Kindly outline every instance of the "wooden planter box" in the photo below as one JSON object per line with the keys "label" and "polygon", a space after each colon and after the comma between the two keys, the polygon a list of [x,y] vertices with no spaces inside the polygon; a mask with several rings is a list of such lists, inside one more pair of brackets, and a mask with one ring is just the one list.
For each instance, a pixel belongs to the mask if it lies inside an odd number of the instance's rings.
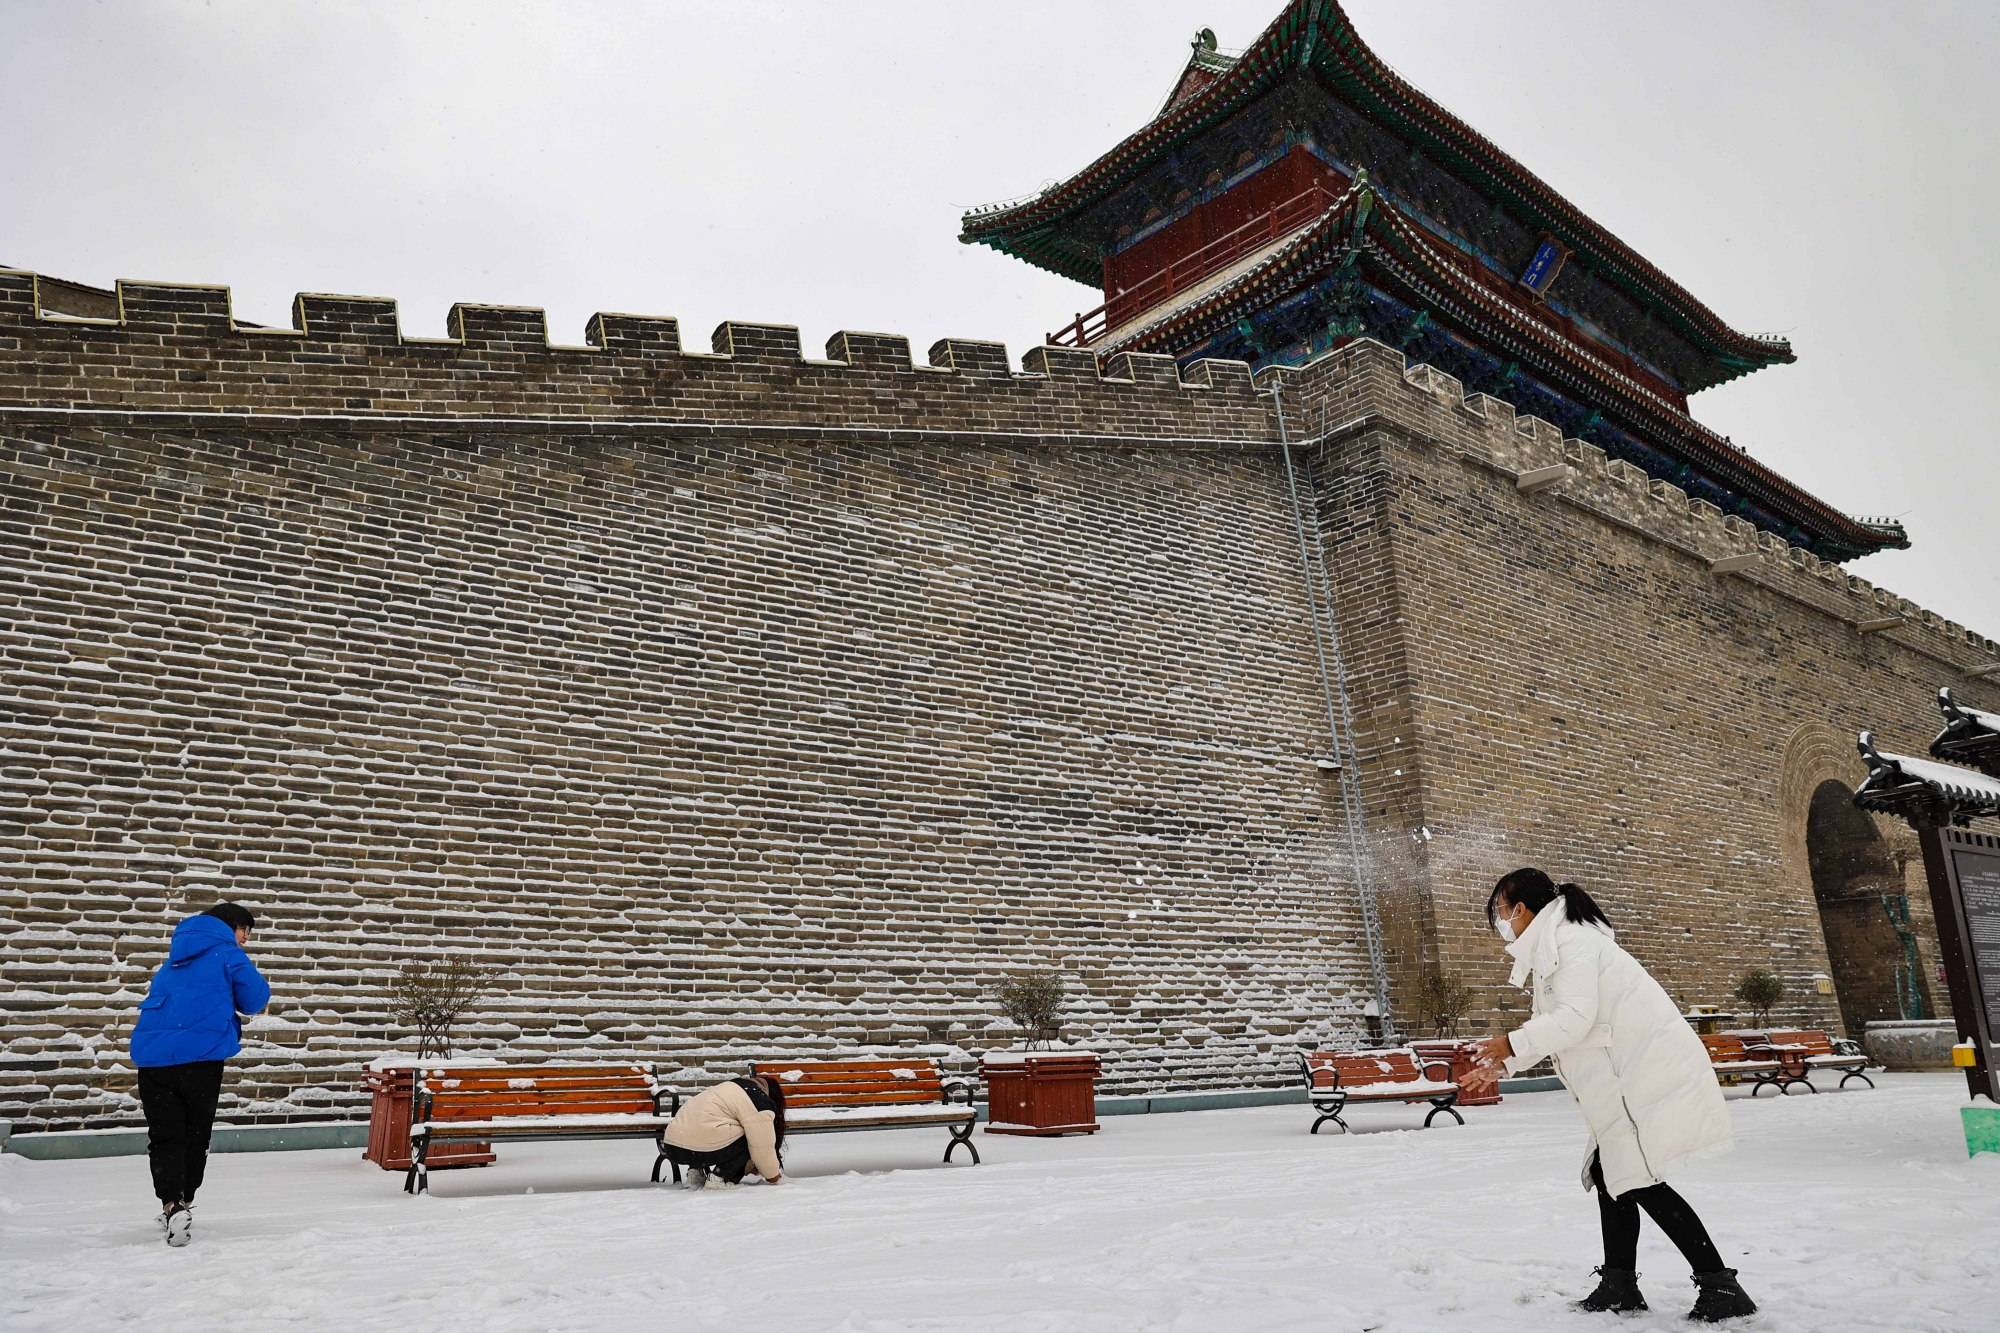
{"label": "wooden planter box", "polygon": [[1096,1133],[1100,1127],[1095,1116],[1095,1085],[1102,1068],[1097,1054],[1087,1052],[1024,1052],[989,1054],[981,1065],[987,1088],[988,1122],[985,1129],[988,1134],[1047,1136]]}
{"label": "wooden planter box", "polygon": [[[371,1111],[367,1146],[362,1155],[364,1161],[373,1161],[387,1171],[407,1171],[412,1164],[410,1135],[416,1065],[408,1065],[382,1069],[369,1069],[365,1074],[365,1084],[371,1093]],[[488,1143],[439,1141],[429,1152],[426,1165],[432,1169],[488,1165],[497,1159]]]}
{"label": "wooden planter box", "polygon": [[[1476,1044],[1453,1038],[1412,1041],[1410,1045],[1421,1060],[1448,1060],[1450,1064],[1450,1078],[1461,1083],[1476,1065]],[[1456,1103],[1460,1106],[1479,1106],[1499,1103],[1503,1098],[1496,1084],[1490,1091],[1480,1094],[1470,1094],[1462,1089]]]}

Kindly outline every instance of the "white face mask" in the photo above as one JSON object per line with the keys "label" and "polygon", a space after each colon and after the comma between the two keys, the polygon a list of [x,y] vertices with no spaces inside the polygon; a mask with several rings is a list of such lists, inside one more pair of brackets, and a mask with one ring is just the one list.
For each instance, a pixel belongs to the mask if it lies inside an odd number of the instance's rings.
{"label": "white face mask", "polygon": [[1496,929],[1503,940],[1512,943],[1516,938],[1516,933],[1512,924],[1511,917],[1502,916],[1496,917],[1495,924]]}

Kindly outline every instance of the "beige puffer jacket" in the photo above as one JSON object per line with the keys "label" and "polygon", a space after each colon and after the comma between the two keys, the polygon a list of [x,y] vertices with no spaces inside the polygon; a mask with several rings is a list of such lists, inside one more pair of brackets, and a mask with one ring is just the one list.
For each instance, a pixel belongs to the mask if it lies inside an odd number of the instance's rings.
{"label": "beige puffer jacket", "polygon": [[698,1152],[713,1152],[729,1146],[739,1138],[747,1138],[753,1171],[766,1180],[775,1180],[781,1173],[775,1143],[774,1112],[757,1109],[748,1093],[737,1082],[729,1081],[710,1087],[686,1102],[674,1116],[664,1134],[667,1143]]}

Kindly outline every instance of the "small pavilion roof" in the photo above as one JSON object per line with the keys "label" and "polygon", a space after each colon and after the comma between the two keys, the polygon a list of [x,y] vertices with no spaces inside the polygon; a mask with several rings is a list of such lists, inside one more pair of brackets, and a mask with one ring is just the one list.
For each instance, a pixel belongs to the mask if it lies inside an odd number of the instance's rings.
{"label": "small pavilion roof", "polygon": [[1930,745],[1931,754],[1939,759],[1970,765],[1991,777],[2000,778],[2000,715],[1959,704],[1954,700],[1950,688],[1939,691],[1939,705],[1947,724]]}
{"label": "small pavilion roof", "polygon": [[1900,524],[1847,516],[1770,469],[1700,423],[1652,386],[1605,359],[1594,346],[1564,335],[1510,285],[1492,280],[1481,267],[1436,241],[1423,227],[1375,194],[1364,178],[1314,220],[1274,246],[1259,262],[1222,284],[1099,346],[1100,352],[1163,351],[1200,340],[1288,293],[1316,281],[1353,257],[1375,283],[1405,296],[1514,356],[1541,376],[1601,410],[1645,440],[1668,450],[1801,527],[1819,546],[1844,557],[1909,544]]}
{"label": "small pavilion roof", "polygon": [[1360,38],[1337,0],[1290,0],[1274,22],[1239,57],[1225,57],[1201,40],[1167,103],[1153,120],[1074,175],[1030,197],[972,210],[962,220],[961,241],[985,244],[1078,281],[1097,286],[1102,276],[1096,240],[1077,231],[1078,215],[1181,145],[1279,86],[1289,76],[1305,70],[1341,99],[1419,149],[1529,226],[1546,231],[1609,282],[1671,325],[1706,355],[1709,372],[1687,389],[1709,387],[1761,367],[1795,360],[1786,340],[1739,333],[1682,287],[1508,154],[1392,71]]}
{"label": "small pavilion roof", "polygon": [[1900,816],[1913,822],[1963,824],[1974,818],[2000,815],[2000,779],[1932,760],[1878,751],[1872,733],[1863,731],[1857,745],[1870,773],[1855,795],[1855,803],[1863,809]]}

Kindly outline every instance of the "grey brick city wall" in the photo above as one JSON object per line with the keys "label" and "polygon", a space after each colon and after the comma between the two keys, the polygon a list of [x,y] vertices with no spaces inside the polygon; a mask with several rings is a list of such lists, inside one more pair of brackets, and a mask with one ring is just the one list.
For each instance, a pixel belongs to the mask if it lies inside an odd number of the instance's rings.
{"label": "grey brick city wall", "polygon": [[[1825,964],[1802,854],[1803,790],[1857,767],[1838,732],[1865,719],[1905,746],[1928,739],[1930,697],[1995,647],[1714,512],[1371,342],[1276,374],[1312,526],[1303,570],[1272,403],[1241,366],[1033,349],[1017,374],[997,344],[945,339],[917,367],[902,338],[843,332],[810,362],[790,329],[728,323],[691,355],[672,321],[599,315],[583,348],[549,348],[538,313],[459,306],[450,341],[400,339],[390,302],[301,296],[294,331],[237,329],[221,289],[124,284],[121,320],[46,319],[32,276],[0,272],[0,594],[19,608],[0,629],[0,1116],[48,1127],[133,1119],[123,1048],[134,1005],[179,913],[229,893],[267,916],[255,947],[277,986],[276,1014],[252,1028],[224,1113],[240,1120],[353,1113],[358,1064],[397,1045],[381,989],[399,961],[462,950],[501,967],[504,986],[464,1034],[474,1050],[647,1058],[689,1083],[756,1057],[898,1048],[955,1064],[1010,1040],[983,993],[1004,971],[1055,962],[1087,992],[1068,1035],[1105,1051],[1111,1089],[1277,1084],[1297,1044],[1358,1037],[1371,988],[1362,921],[1314,648],[1314,611],[1353,709],[1368,880],[1378,891],[1399,1016],[1432,962],[1479,984],[1489,1012],[1511,1003],[1473,901],[1501,868],[1532,858],[1602,889],[1632,943],[1687,1001],[1721,1001],[1741,968],[1772,953],[1795,983]],[[1568,459],[1568,479],[1528,497],[1513,476]],[[1705,560],[1747,551],[1758,568],[1719,579]],[[1853,619],[1906,613],[1906,628],[1860,636]]]}
{"label": "grey brick city wall", "polygon": [[[1728,1006],[1735,983],[1752,966],[1774,967],[1789,985],[1779,1016],[1838,1029],[1840,1011],[1812,982],[1832,970],[1804,850],[1809,799],[1823,780],[1861,781],[1854,734],[1872,726],[1888,747],[1921,754],[1940,724],[1934,696],[1941,685],[1979,707],[2000,707],[2000,684],[1969,674],[2000,659],[2000,646],[1730,518],[1485,395],[1463,396],[1454,380],[1369,342],[1317,362],[1302,379],[1301,412],[1320,396],[1325,421],[1348,424],[1315,458],[1322,523],[1335,558],[1357,680],[1363,770],[1371,776],[1370,844],[1384,880],[1398,990],[1404,1007],[1424,968],[1434,964],[1480,987],[1488,1019],[1522,1012],[1482,913],[1497,870],[1535,863],[1600,895],[1629,945],[1682,1002]],[[1907,886],[1926,969],[1935,967],[1935,933],[1919,866],[1910,866]],[[1518,477],[1564,463],[1568,476],[1527,495]],[[1709,563],[1748,553],[1751,568],[1718,575]],[[1892,847],[1913,843],[1895,821],[1876,821]],[[1904,623],[1877,633],[1856,625],[1895,616]]]}
{"label": "grey brick city wall", "polygon": [[[348,370],[303,339],[19,321],[0,332],[0,399],[58,409],[133,403],[167,415],[6,413],[2,595],[21,609],[0,634],[4,692],[0,1003],[7,1013],[0,1114],[48,1127],[132,1118],[123,1046],[136,1002],[177,915],[226,893],[268,918],[253,947],[277,987],[276,1014],[253,1028],[224,1112],[242,1120],[355,1111],[358,1065],[396,1045],[381,990],[397,962],[462,950],[502,968],[504,988],[463,1034],[477,1050],[651,1059],[691,1083],[761,1056],[924,1050],[966,1069],[976,1051],[1012,1042],[983,992],[1006,970],[1058,963],[1085,991],[1069,1035],[1105,1051],[1111,1088],[1282,1082],[1299,1043],[1358,1035],[1369,984],[1342,833],[1325,776],[1305,596],[1279,458],[1240,364],[1193,388],[1148,357],[1124,385],[1051,357],[1037,376],[1011,375],[990,344],[947,344],[936,355],[974,367],[918,370],[842,334],[847,365],[743,357],[757,331],[725,327],[731,357],[544,352],[538,375],[388,343],[374,353],[396,422],[359,412]],[[522,420],[598,406],[611,382],[620,423]]]}

